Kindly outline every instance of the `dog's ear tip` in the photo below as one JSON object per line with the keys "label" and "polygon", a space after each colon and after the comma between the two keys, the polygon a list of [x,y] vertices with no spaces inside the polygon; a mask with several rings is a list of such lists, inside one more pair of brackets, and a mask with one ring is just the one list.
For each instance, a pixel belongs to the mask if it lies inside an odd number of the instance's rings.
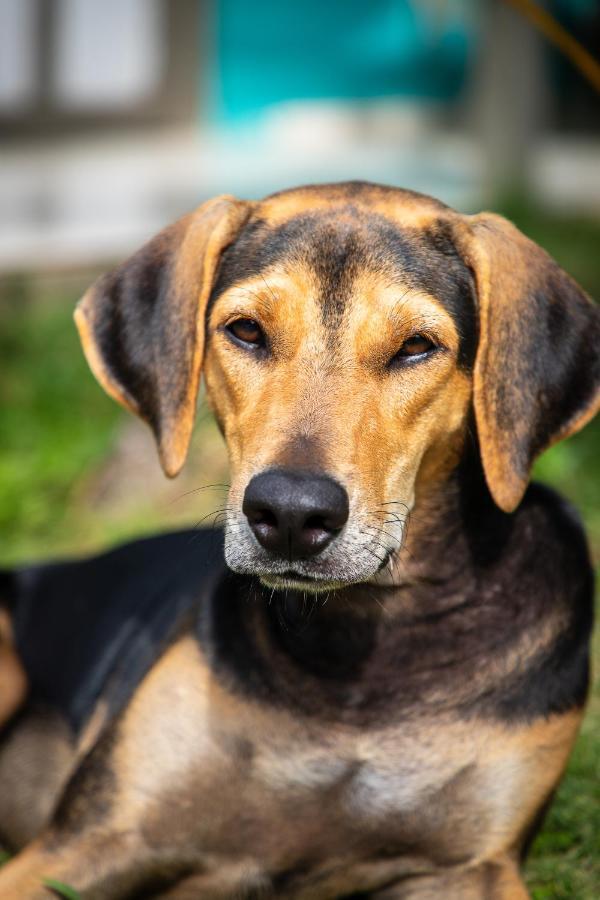
{"label": "dog's ear tip", "polygon": [[481,448],[484,476],[491,496],[497,507],[505,513],[510,514],[516,510],[524,496],[529,480],[529,469],[524,470],[517,460],[509,456],[505,457],[489,452],[494,445],[487,441]]}
{"label": "dog's ear tip", "polygon": [[187,457],[191,435],[192,427],[180,427],[172,430],[166,429],[163,435],[155,434],[160,464],[164,473],[170,480],[178,476],[184,465]]}
{"label": "dog's ear tip", "polygon": [[179,462],[175,463],[167,463],[161,459],[161,467],[165,475],[168,479],[173,480],[178,476],[180,472],[183,467],[184,461]]}
{"label": "dog's ear tip", "polygon": [[166,477],[173,479],[177,477],[183,467],[185,460],[185,456],[181,457],[174,457],[161,448],[159,454],[161,467]]}
{"label": "dog's ear tip", "polygon": [[513,485],[496,484],[492,486],[488,484],[493,500],[502,512],[509,514],[514,512],[519,505],[526,491],[527,482]]}

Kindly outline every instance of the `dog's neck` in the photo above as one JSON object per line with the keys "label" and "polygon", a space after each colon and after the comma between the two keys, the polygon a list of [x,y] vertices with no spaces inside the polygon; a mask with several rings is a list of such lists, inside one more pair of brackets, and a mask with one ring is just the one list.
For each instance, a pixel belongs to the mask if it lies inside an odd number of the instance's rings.
{"label": "dog's neck", "polygon": [[398,685],[397,671],[408,691],[429,667],[447,666],[448,678],[470,679],[464,663],[490,650],[478,630],[483,627],[496,641],[503,637],[487,627],[501,594],[490,602],[483,596],[479,583],[490,584],[498,575],[497,563],[511,528],[511,518],[497,510],[482,483],[483,476],[477,460],[465,459],[449,479],[444,489],[422,495],[415,505],[407,542],[396,565],[397,581],[387,584],[362,584],[325,594],[314,595],[297,592],[275,592],[236,575],[213,604],[215,638],[241,683],[255,677],[264,689],[310,707],[324,703],[333,710],[338,702],[350,716],[353,692],[365,702],[378,704],[386,685]]}
{"label": "dog's neck", "polygon": [[487,487],[477,448],[467,446],[459,462],[445,477],[418,486],[414,507],[408,517],[404,541],[384,571],[373,579],[373,587],[405,589],[414,585],[435,584],[450,591],[458,578],[465,589],[464,580],[468,573],[491,561],[501,552],[504,541],[511,527],[511,519],[496,506]]}
{"label": "dog's neck", "polygon": [[277,614],[291,616],[290,626],[299,625],[313,607],[329,607],[326,616],[347,615],[348,609],[355,608],[377,616],[384,614],[391,618],[408,613],[417,601],[421,612],[425,611],[423,604],[435,606],[429,612],[439,611],[439,607],[458,593],[464,598],[468,594],[479,571],[489,566],[501,555],[505,540],[510,532],[512,517],[505,514],[496,506],[488,490],[477,449],[467,449],[459,463],[442,482],[432,483],[418,491],[415,504],[408,518],[405,537],[401,547],[392,557],[388,566],[366,584],[359,584],[316,597],[295,592],[274,596],[269,592],[269,605],[279,607]]}

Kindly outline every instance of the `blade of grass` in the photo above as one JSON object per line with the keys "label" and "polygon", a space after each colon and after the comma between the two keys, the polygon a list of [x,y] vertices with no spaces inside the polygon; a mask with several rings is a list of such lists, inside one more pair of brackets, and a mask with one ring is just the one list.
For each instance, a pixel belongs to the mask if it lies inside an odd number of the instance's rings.
{"label": "blade of grass", "polygon": [[54,879],[44,879],[43,884],[60,897],[65,898],[65,900],[81,900],[80,893],[70,886]]}

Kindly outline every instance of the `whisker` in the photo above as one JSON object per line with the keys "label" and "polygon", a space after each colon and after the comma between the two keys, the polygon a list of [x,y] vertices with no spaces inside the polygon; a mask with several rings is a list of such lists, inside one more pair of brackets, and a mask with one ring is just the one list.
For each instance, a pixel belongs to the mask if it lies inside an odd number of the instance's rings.
{"label": "whisker", "polygon": [[[376,535],[384,535],[388,537],[393,541],[396,542],[397,538],[393,535],[383,529],[379,528],[374,529],[372,526],[365,526],[365,530],[360,533],[366,534],[367,533],[372,533]],[[402,534],[399,539],[402,540]]]}
{"label": "whisker", "polygon": [[216,484],[206,485],[184,492],[176,497],[170,501],[167,505],[171,505],[187,496],[207,490],[212,489],[216,490],[221,489],[228,490],[230,486],[229,484],[224,484],[214,483]]}
{"label": "whisker", "polygon": [[271,287],[267,282],[263,274],[261,272],[261,277],[271,296],[275,302],[279,301],[277,296],[274,292]]}
{"label": "whisker", "polygon": [[[385,562],[385,557],[381,558],[372,548],[367,546],[364,549],[377,559],[378,559],[382,566]],[[387,548],[382,548],[385,550]],[[383,545],[379,545],[381,546],[383,547]],[[387,555],[387,550],[386,553]]]}

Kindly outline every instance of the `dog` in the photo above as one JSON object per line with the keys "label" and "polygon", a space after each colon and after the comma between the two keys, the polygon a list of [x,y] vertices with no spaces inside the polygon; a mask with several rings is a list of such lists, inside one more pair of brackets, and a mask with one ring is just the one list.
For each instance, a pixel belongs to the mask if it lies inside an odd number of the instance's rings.
{"label": "dog", "polygon": [[575,514],[552,490],[528,482],[533,459],[550,445],[582,428],[599,408],[600,312],[550,256],[494,213],[465,216],[422,194],[358,182],[292,189],[255,203],[217,197],[168,228],[86,293],[75,315],[90,368],[108,393],[151,426],[166,475],[175,476],[185,462],[202,368],[209,402],[227,444],[232,472],[224,528],[174,533],[141,540],[90,559],[25,566],[2,575],[0,837],[14,856],[0,871],[2,900],[45,897],[58,882],[87,898],[406,898],[412,900],[528,897],[519,866],[563,772],[581,722],[588,684],[588,644],[592,615],[592,573],[584,534]]}

